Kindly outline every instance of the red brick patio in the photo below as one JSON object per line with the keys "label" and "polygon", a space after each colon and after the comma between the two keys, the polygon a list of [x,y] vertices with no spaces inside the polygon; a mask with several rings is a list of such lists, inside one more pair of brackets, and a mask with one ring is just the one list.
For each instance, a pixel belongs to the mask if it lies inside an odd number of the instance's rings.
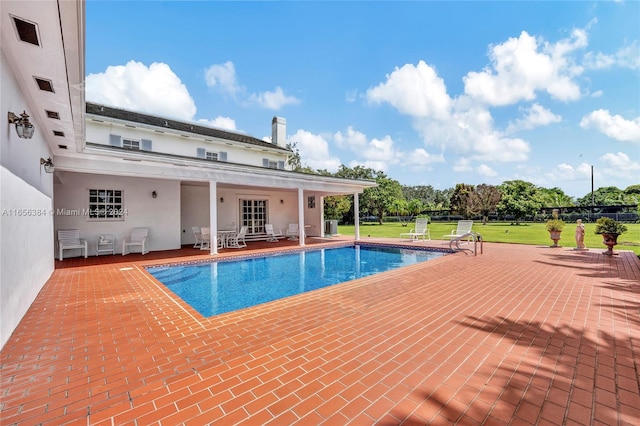
{"label": "red brick patio", "polygon": [[[179,424],[370,425],[520,424],[527,425],[640,425],[640,260],[629,250],[612,257],[602,256],[602,248],[581,252],[566,248],[484,243],[484,254],[476,256],[462,253],[232,313],[205,318],[163,289],[141,267],[153,263],[208,257],[193,249],[137,255],[68,259],[61,262],[0,354],[0,424],[175,425]],[[250,244],[252,250],[272,250],[290,243]]]}

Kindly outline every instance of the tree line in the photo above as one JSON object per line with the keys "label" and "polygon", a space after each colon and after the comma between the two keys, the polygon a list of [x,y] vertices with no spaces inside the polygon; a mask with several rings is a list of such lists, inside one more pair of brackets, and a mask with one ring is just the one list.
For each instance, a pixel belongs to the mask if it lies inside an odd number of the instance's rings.
{"label": "tree line", "polygon": [[[299,154],[293,144],[289,146],[294,152],[289,162],[297,172],[353,179],[373,180],[377,183],[377,187],[365,189],[359,199],[360,215],[374,217],[381,224],[385,217],[392,215],[410,220],[424,212],[444,211],[467,218],[482,216],[485,222],[492,213],[503,217],[508,216],[517,222],[536,215],[542,208],[555,208],[607,206],[638,206],[640,202],[640,184],[631,185],[623,190],[616,187],[602,187],[579,198],[570,197],[559,188],[544,188],[522,180],[510,180],[498,185],[479,184],[473,185],[461,183],[452,188],[442,190],[434,189],[431,185],[403,186],[397,181],[388,177],[384,172],[361,166],[349,167],[342,164],[337,172],[331,173],[326,170],[317,170],[301,166]],[[324,209],[325,219],[332,219],[347,223],[353,223],[353,195],[325,197]]]}

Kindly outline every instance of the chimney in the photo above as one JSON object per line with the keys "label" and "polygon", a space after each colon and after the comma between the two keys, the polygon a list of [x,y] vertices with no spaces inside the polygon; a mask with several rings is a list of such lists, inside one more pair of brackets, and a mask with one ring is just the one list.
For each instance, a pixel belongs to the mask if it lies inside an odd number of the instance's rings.
{"label": "chimney", "polygon": [[272,121],[272,143],[280,147],[285,148],[286,146],[286,120],[281,117],[274,117]]}

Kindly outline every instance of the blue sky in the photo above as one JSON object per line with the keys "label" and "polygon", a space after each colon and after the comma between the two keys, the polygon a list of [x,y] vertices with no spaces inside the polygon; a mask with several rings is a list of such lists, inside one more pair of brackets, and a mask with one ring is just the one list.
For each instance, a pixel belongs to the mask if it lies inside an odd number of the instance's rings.
{"label": "blue sky", "polygon": [[640,184],[640,1],[443,2],[328,2],[100,1],[88,0],[86,10],[86,100],[241,132],[260,138],[269,138],[274,115],[286,118],[288,140],[297,144],[304,165],[334,172],[340,164],[371,167],[406,185],[430,185],[438,189],[452,188],[458,183],[496,185],[506,180],[522,179],[547,188],[560,187],[570,196],[581,197],[591,192],[591,165],[596,187]]}

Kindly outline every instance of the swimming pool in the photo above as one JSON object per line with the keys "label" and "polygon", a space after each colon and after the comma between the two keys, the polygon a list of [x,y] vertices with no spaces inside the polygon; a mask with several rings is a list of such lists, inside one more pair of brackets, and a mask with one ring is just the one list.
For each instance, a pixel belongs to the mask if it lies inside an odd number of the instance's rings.
{"label": "swimming pool", "polygon": [[153,267],[147,267],[148,272],[202,315],[207,317],[256,305],[409,265],[443,256],[446,252],[408,249],[396,247],[353,245],[352,246],[318,249],[235,260],[221,260],[196,264]]}

